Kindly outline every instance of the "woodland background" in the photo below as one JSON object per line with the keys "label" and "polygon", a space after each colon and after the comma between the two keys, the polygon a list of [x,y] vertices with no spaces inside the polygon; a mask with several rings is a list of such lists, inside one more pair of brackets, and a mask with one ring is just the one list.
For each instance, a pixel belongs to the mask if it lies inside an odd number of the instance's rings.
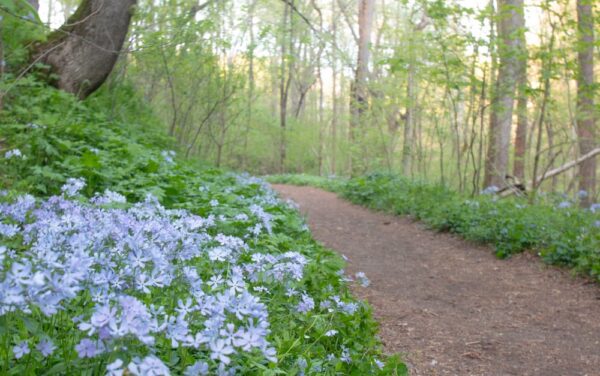
{"label": "woodland background", "polygon": [[[529,183],[527,187],[574,194],[581,190],[587,204],[596,201],[596,164],[594,158],[543,181],[532,179],[596,150],[597,143],[594,68],[593,58],[600,50],[593,36],[598,13],[591,0],[408,1],[376,0],[251,0],[245,1],[141,0],[137,3],[128,39],[108,85],[131,82],[161,118],[169,134],[175,137],[185,156],[206,160],[220,166],[262,174],[291,172],[322,175],[353,176],[375,171],[397,172],[414,179],[438,182],[472,195],[489,186],[504,187],[507,174]],[[76,10],[78,0],[45,1],[38,3],[41,22],[57,28]]]}

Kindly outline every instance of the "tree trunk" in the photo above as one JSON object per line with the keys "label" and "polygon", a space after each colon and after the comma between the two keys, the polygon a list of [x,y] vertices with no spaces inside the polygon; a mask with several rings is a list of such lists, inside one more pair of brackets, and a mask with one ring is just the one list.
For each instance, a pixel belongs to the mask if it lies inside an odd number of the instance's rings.
{"label": "tree trunk", "polygon": [[[334,50],[332,48],[331,57],[332,81],[331,90],[332,88],[332,109],[331,132],[331,147],[330,174],[335,175],[337,167],[337,144],[338,110],[337,75],[337,62]],[[331,8],[332,39],[336,41],[337,35],[337,17],[338,15],[336,11],[335,2],[332,1],[331,5],[332,9]]]}
{"label": "tree trunk", "polygon": [[[360,0],[359,5],[358,19],[359,25],[358,55],[354,82],[351,89],[350,114],[351,119],[350,124],[350,139],[351,145],[356,143],[364,112],[366,111],[368,104],[367,78],[368,74],[368,67],[370,56],[370,47],[374,8],[374,0]],[[355,157],[355,151],[351,151],[350,173],[353,175],[357,169]]]}
{"label": "tree trunk", "polygon": [[245,169],[247,165],[248,152],[248,141],[250,130],[252,126],[252,120],[255,85],[255,75],[254,60],[255,52],[254,17],[254,11],[256,4],[256,0],[251,0],[248,5],[248,26],[250,40],[250,44],[248,48],[248,86],[247,109],[246,126],[244,131],[243,148],[243,156],[241,165],[242,169]]}
{"label": "tree trunk", "polygon": [[[594,30],[594,25],[592,9],[593,0],[578,0],[577,5],[578,27],[578,63],[577,86],[577,129],[580,155],[586,154],[593,150],[595,145],[595,139],[594,92],[594,63],[593,58],[594,38],[593,34]],[[595,198],[596,188],[596,158],[591,158],[580,164],[579,177],[579,189],[588,192],[587,196],[582,201],[582,205],[588,205]]]}
{"label": "tree trunk", "polygon": [[[406,176],[410,176],[411,170],[412,159],[414,139],[413,139],[414,113],[416,85],[415,73],[416,67],[415,69],[414,57],[411,56],[408,69],[407,86],[407,105],[405,115],[405,120],[404,135],[402,153],[402,173]],[[408,50],[412,50],[412,46],[410,46]]]}
{"label": "tree trunk", "polygon": [[528,115],[527,110],[528,105],[527,90],[527,65],[528,61],[526,53],[526,42],[524,33],[520,33],[521,40],[524,55],[518,59],[519,70],[517,94],[517,124],[514,153],[514,158],[513,175],[521,181],[525,178],[524,174],[525,168],[525,158],[527,142]]}
{"label": "tree trunk", "polygon": [[498,12],[499,22],[498,29],[501,42],[499,49],[500,58],[497,81],[492,100],[492,111],[490,121],[490,130],[484,184],[488,186],[494,185],[499,187],[504,186],[504,180],[508,170],[508,159],[511,137],[513,107],[518,69],[518,61],[521,57],[523,48],[519,34],[524,32],[523,0],[499,0],[499,7]]}
{"label": "tree trunk", "polygon": [[58,76],[55,80],[49,77],[58,88],[74,94],[83,99],[90,95],[102,85],[114,67],[127,35],[133,10],[136,0],[83,0],[76,11],[61,28],[49,35],[48,41],[36,47],[33,56],[34,61],[39,61],[51,67],[49,72]]}
{"label": "tree trunk", "polygon": [[[287,31],[289,32],[289,41],[282,37],[281,52],[281,62],[280,93],[280,133],[279,156],[279,173],[285,173],[285,164],[287,149],[286,141],[287,123],[287,115],[288,101],[291,81],[292,79],[292,68],[290,58],[288,55],[292,53],[293,45],[293,26],[292,22],[293,16],[293,0],[291,4],[286,1],[285,5],[282,24],[284,30],[283,32],[284,36]],[[288,17],[289,19],[289,31],[285,30],[288,26]],[[289,50],[286,49],[286,43],[289,43]]]}

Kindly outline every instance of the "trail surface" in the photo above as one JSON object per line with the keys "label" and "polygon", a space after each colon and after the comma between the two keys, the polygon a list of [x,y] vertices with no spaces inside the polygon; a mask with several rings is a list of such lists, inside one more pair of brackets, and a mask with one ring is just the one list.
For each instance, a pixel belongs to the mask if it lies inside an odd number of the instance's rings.
{"label": "trail surface", "polygon": [[363,270],[371,280],[369,288],[355,288],[355,294],[371,303],[381,327],[380,333],[387,352],[402,352],[413,375],[485,375],[600,376],[600,289],[597,285],[572,276],[569,272],[544,266],[535,256],[524,254],[505,260],[497,260],[489,248],[474,245],[448,234],[435,233],[408,219],[374,212],[341,200],[334,194],[310,187],[273,185],[282,197],[293,199],[307,216],[309,225],[316,239],[349,258],[348,274]]}

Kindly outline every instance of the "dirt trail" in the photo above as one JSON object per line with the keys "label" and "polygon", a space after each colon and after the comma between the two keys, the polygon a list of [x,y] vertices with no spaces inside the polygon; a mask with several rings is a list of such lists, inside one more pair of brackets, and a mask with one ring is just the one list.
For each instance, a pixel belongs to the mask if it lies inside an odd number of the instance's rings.
{"label": "dirt trail", "polygon": [[283,197],[293,199],[307,215],[309,225],[316,239],[349,258],[348,274],[363,270],[373,283],[367,288],[356,288],[355,293],[371,303],[381,327],[380,333],[387,352],[403,352],[413,375],[485,375],[600,376],[600,288],[596,285],[571,276],[567,271],[546,267],[534,255],[522,254],[505,261],[496,259],[489,248],[474,245],[448,234],[435,233],[408,219],[378,213],[353,205],[338,198],[334,194],[313,188],[273,185]]}

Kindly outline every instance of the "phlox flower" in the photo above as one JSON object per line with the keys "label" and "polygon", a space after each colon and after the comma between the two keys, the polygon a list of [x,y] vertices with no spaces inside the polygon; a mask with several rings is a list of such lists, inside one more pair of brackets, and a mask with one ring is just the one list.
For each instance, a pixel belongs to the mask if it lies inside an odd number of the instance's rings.
{"label": "phlox flower", "polygon": [[22,153],[19,149],[14,149],[10,150],[5,153],[5,157],[6,159],[17,158],[24,158],[24,157]]}
{"label": "phlox flower", "polygon": [[52,354],[56,348],[54,344],[51,340],[43,339],[37,344],[36,349],[45,357],[46,357]]}
{"label": "phlox flower", "polygon": [[0,236],[5,236],[3,237],[11,238],[18,234],[20,231],[20,229],[18,225],[10,224],[5,224],[0,222]]}
{"label": "phlox flower", "polygon": [[80,191],[86,186],[86,182],[82,179],[73,178],[69,178],[66,183],[61,188],[61,190],[66,197],[73,197],[79,194]]}
{"label": "phlox flower", "polygon": [[568,201],[561,201],[557,206],[557,208],[562,209],[568,208],[572,206],[572,203]]}
{"label": "phlox flower", "polygon": [[133,361],[128,365],[128,369],[133,375],[138,376],[170,376],[170,372],[167,366],[158,358],[151,355],[146,357],[140,361]]}
{"label": "phlox flower", "polygon": [[347,314],[352,315],[355,313],[358,308],[358,304],[354,302],[347,303],[341,302],[340,302],[339,306],[342,311]]}
{"label": "phlox flower", "polygon": [[240,293],[244,291],[245,291],[246,284],[240,276],[234,276],[233,278],[227,281],[227,284],[232,292],[235,293]]}
{"label": "phlox flower", "polygon": [[116,359],[115,361],[107,365],[106,374],[106,376],[122,376],[124,372],[123,366],[124,362],[120,359]]}
{"label": "phlox flower", "polygon": [[325,336],[330,337],[331,337],[337,334],[338,332],[337,330],[331,329],[333,330],[328,330],[325,334]]}
{"label": "phlox flower", "polygon": [[352,360],[350,354],[349,350],[345,347],[343,347],[342,353],[340,359],[343,362],[347,363],[351,363]]}
{"label": "phlox flower", "polygon": [[199,376],[208,375],[209,371],[209,367],[207,363],[202,361],[197,361],[197,362],[190,366],[188,366],[184,372],[184,376]]}
{"label": "phlox flower", "polygon": [[355,276],[357,280],[362,287],[367,287],[370,285],[370,281],[366,276],[364,272],[359,272],[355,274]]}
{"label": "phlox flower", "polygon": [[30,351],[29,344],[25,341],[20,342],[20,343],[13,347],[13,352],[16,359],[19,359],[26,355],[30,353]]}
{"label": "phlox flower", "polygon": [[97,195],[90,201],[97,205],[103,205],[117,203],[123,204],[127,202],[126,197],[118,193],[111,191],[107,189],[101,197]]}
{"label": "phlox flower", "polygon": [[175,163],[173,158],[174,158],[176,154],[175,151],[170,150],[170,151],[165,150],[161,152],[161,155],[166,163],[171,165]]}
{"label": "phlox flower", "polygon": [[231,346],[240,334],[241,332],[235,330],[235,325],[230,323],[226,325],[225,329],[220,329],[219,333],[223,338],[224,339],[226,344]]}
{"label": "phlox flower", "polygon": [[211,356],[210,354],[211,359],[219,360],[221,362],[225,364],[229,364],[231,360],[229,356],[235,352],[234,348],[227,344],[224,339],[218,339],[215,341],[210,341],[209,347],[211,351]]}
{"label": "phlox flower", "polygon": [[99,342],[94,342],[88,338],[84,338],[75,346],[75,350],[77,351],[79,358],[92,358],[100,354],[104,351],[103,345]]}
{"label": "phlox flower", "polygon": [[193,312],[196,308],[192,303],[192,299],[188,297],[184,303],[180,298],[178,301],[178,307],[174,310],[178,312],[180,316],[184,318],[187,314]]}
{"label": "phlox flower", "polygon": [[224,281],[221,275],[213,275],[209,280],[208,284],[213,290],[219,287]]}
{"label": "phlox flower", "polygon": [[302,294],[302,297],[300,302],[298,303],[297,310],[300,313],[306,313],[314,309],[315,304],[313,299],[309,296],[305,294]]}
{"label": "phlox flower", "polygon": [[277,359],[276,352],[275,348],[271,347],[265,347],[262,352],[266,359],[270,361],[270,362],[277,363]]}
{"label": "phlox flower", "polygon": [[97,307],[91,318],[90,322],[92,326],[96,328],[100,328],[106,326],[113,320],[116,318],[117,309],[109,306],[110,305],[103,305],[98,307]]}

